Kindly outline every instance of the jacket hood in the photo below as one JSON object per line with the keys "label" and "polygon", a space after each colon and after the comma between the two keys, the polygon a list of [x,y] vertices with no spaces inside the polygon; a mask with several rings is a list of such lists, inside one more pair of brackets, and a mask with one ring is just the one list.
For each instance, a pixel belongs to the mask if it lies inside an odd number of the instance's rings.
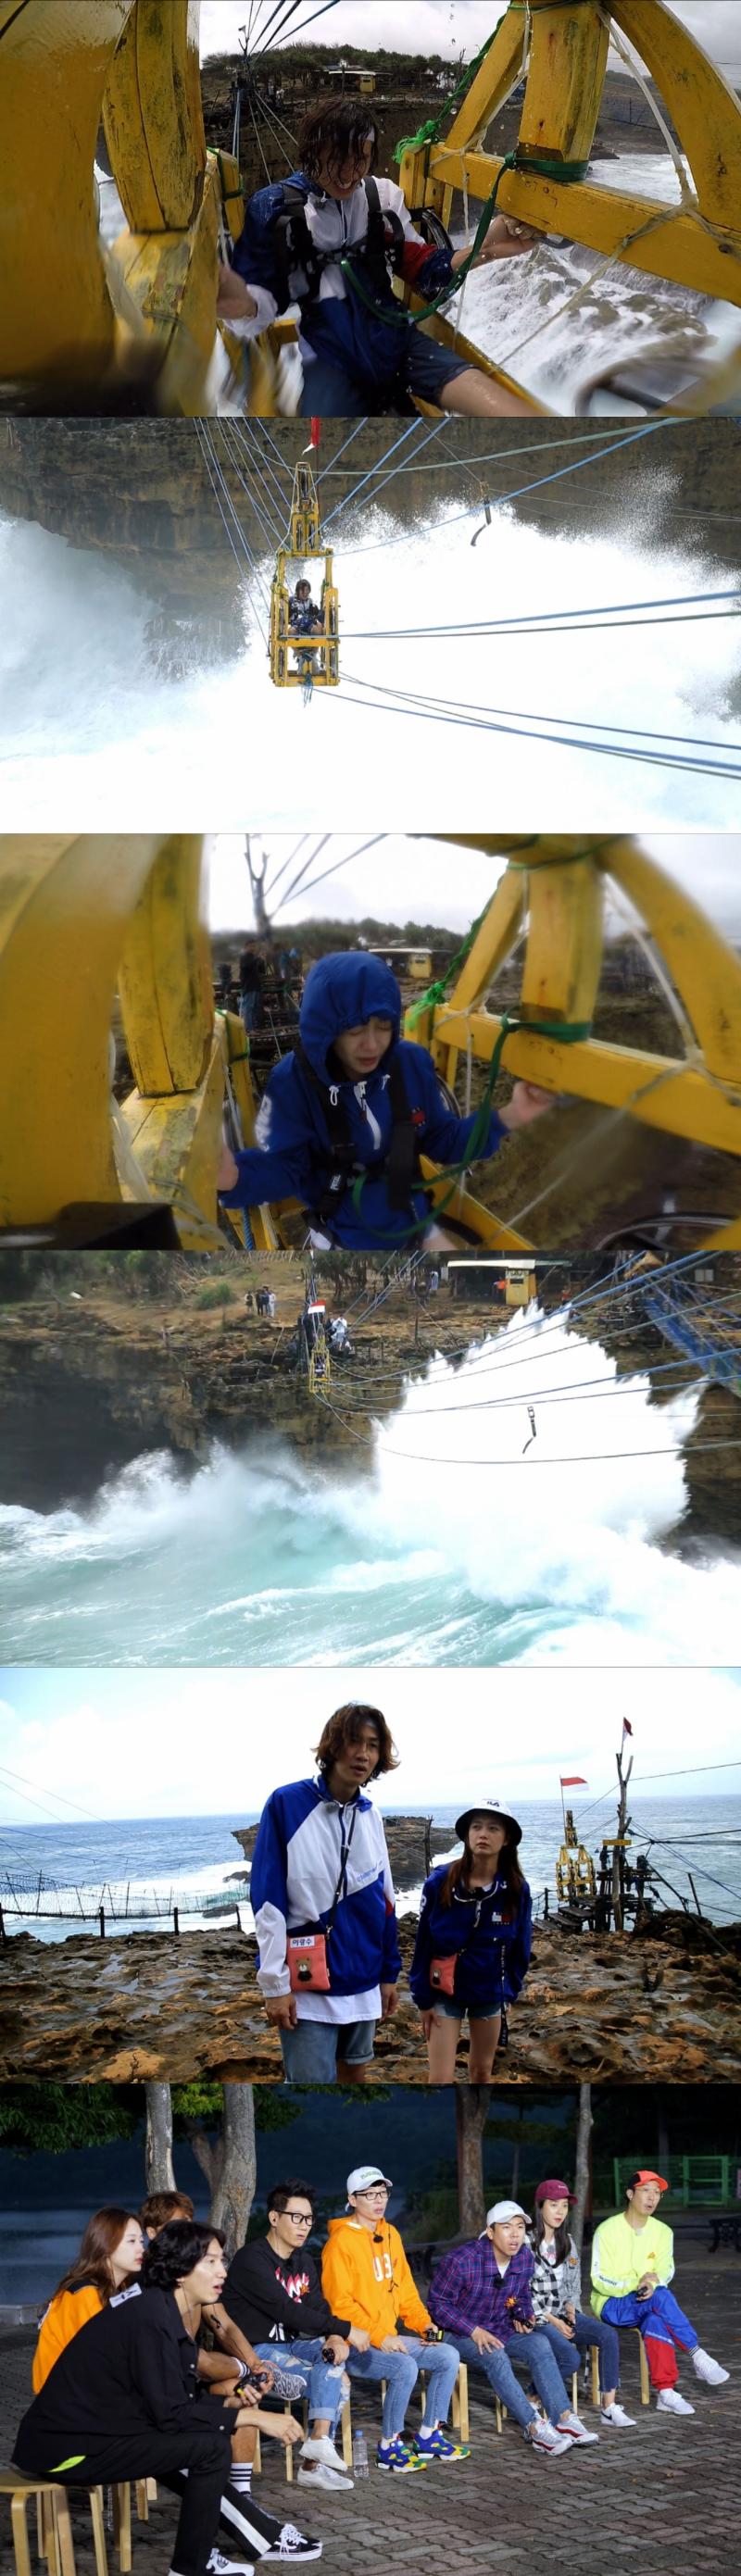
{"label": "jacket hood", "polygon": [[401,1021],[401,992],[394,973],[379,960],[356,950],[328,955],[313,965],[307,978],[299,1015],[300,1039],[314,1071],[324,1083],[333,1079],[327,1059],[337,1037],[345,1030],[362,1024],[375,1015],[391,1018],[393,1045],[399,1040]]}

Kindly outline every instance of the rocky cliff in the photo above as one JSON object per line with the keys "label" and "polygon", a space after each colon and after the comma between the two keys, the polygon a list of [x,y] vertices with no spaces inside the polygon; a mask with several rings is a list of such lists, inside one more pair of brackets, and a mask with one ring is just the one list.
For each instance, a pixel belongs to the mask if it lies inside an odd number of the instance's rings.
{"label": "rocky cliff", "polygon": [[[0,2035],[0,2081],[193,2081],[204,2075],[224,2081],[279,2082],[281,2063],[278,2039],[266,2022],[255,1980],[255,1942],[235,1930],[167,1936],[161,1932],[104,1940],[80,1934],[51,1946],[25,1934],[4,1943]],[[498,2083],[571,2085],[582,2080],[631,2083],[732,2082],[741,2078],[738,2002],[741,1926],[723,1929],[722,1938],[686,1917],[671,1917],[648,1935],[568,1938],[554,1925],[538,1926],[531,1970],[511,2020],[511,2046],[497,2066]],[[377,2031],[376,2064],[380,2083],[426,2083],[426,2062],[417,2012],[406,1986],[414,1925],[401,1925],[405,1969],[399,2013]],[[465,2080],[466,2050],[461,2047],[458,2073]]]}

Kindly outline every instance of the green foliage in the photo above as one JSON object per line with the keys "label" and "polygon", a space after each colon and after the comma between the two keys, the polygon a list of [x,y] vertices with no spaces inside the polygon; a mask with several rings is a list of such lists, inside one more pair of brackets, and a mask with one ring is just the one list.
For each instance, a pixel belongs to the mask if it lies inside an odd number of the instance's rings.
{"label": "green foliage", "polygon": [[[186,2138],[195,2124],[207,2132],[216,2133],[221,2129],[223,2114],[223,2087],[219,2082],[197,2081],[172,2088],[173,2133],[176,2140]],[[299,2115],[301,2104],[272,2087],[256,2086],[254,2090],[255,2124],[258,2133],[276,2132],[291,2125]]]}
{"label": "green foliage", "polygon": [[142,2088],[104,2083],[67,2087],[50,2081],[34,2085],[0,2085],[0,2147],[22,2156],[37,2152],[57,2153],[133,2137],[144,2116],[144,2097]]}
{"label": "green foliage", "polygon": [[235,1303],[235,1290],[230,1282],[222,1280],[208,1284],[201,1289],[194,1301],[196,1309],[202,1311],[217,1309]]}

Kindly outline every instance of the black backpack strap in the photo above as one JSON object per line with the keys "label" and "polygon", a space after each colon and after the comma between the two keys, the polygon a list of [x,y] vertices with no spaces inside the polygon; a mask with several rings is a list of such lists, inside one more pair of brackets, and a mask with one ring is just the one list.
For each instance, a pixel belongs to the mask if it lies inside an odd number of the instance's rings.
{"label": "black backpack strap", "polygon": [[[360,1162],[347,1111],[337,1086],[330,1086],[319,1078],[299,1039],[293,1053],[313,1096],[319,1100],[330,1138],[331,1164],[321,1183],[310,1212],[325,1224],[331,1223],[338,1197],[365,1166]],[[405,1085],[402,1062],[397,1049],[393,1049],[388,1078],[392,1128],[388,1151],[383,1166],[388,1188],[389,1204],[394,1213],[413,1214],[412,1195],[419,1176],[419,1150],[413,1114]]]}
{"label": "black backpack strap", "polygon": [[307,294],[313,297],[318,291],[322,268],[326,262],[316,250],[307,221],[305,196],[302,190],[292,182],[285,182],[282,190],[283,204],[273,229],[273,243],[279,312],[283,312],[293,300],[299,300],[291,283],[297,273],[305,277]]}
{"label": "black backpack strap", "polygon": [[364,183],[368,213],[367,230],[362,249],[364,267],[372,290],[388,299],[389,262],[396,271],[400,268],[405,242],[403,223],[395,211],[381,206],[380,195],[376,178],[370,175]]}

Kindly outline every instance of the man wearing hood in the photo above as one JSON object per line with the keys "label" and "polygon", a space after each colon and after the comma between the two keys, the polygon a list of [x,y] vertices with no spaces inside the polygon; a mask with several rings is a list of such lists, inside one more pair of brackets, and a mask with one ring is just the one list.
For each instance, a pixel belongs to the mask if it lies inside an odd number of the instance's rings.
{"label": "man wearing hood", "polygon": [[[337,1244],[356,1251],[403,1245],[411,1238],[440,1246],[447,1240],[435,1224],[419,1173],[420,1153],[441,1165],[460,1165],[481,1113],[461,1117],[449,1107],[427,1049],[401,1037],[401,992],[395,976],[383,962],[357,950],[324,956],[308,974],[299,1016],[299,1043],[272,1071],[256,1121],[256,1146],[235,1155],[224,1145],[217,1176],[220,1199],[226,1207],[246,1207],[298,1197],[307,1213],[315,1249]],[[508,1132],[533,1120],[553,1105],[550,1094],[518,1080],[509,1105],[491,1112],[480,1152],[483,1160],[495,1155]]]}
{"label": "man wearing hood", "polygon": [[362,1705],[346,1704],[328,1720],[317,1748],[318,1776],[277,1788],[268,1799],[260,1820],[251,1869],[251,1899],[259,1948],[258,1978],[269,2020],[279,2028],[286,2081],[307,2084],[356,2083],[366,2081],[372,2064],[376,2021],[395,2013],[401,1964],[391,1872],[382,1819],[364,1792],[366,1785],[395,1767],[398,1759],[382,1712]]}

